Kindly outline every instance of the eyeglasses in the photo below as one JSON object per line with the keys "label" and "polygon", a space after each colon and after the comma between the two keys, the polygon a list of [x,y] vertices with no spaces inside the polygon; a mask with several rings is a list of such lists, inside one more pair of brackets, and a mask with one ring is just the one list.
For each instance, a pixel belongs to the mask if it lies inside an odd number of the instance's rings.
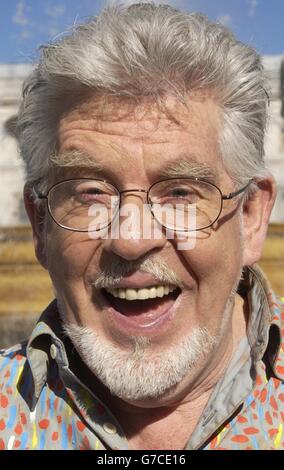
{"label": "eyeglasses", "polygon": [[[68,230],[82,232],[97,231],[110,226],[120,209],[122,194],[138,192],[146,194],[148,207],[156,221],[165,228],[175,231],[181,232],[198,231],[212,226],[220,217],[223,207],[223,201],[232,199],[245,191],[251,182],[240,189],[227,195],[223,195],[220,189],[215,185],[198,178],[170,178],[158,181],[150,186],[148,190],[142,189],[132,189],[120,191],[112,184],[104,180],[84,178],[75,178],[59,182],[50,187],[46,194],[39,193],[34,189],[36,196],[41,199],[46,199],[49,213],[54,222],[61,227]],[[193,230],[191,218],[193,213],[194,208],[195,223]]]}

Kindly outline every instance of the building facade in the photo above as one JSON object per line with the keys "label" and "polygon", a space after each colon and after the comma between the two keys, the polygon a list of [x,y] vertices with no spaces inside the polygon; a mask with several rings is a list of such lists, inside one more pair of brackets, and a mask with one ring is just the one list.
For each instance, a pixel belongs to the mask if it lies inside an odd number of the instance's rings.
{"label": "building facade", "polygon": [[[17,144],[13,131],[20,98],[22,84],[24,79],[31,70],[31,66],[26,64],[10,65],[0,64],[0,140],[1,144],[0,163],[0,227],[11,227],[24,225],[28,223],[25,213],[22,200],[22,193],[24,182],[24,168],[18,153]],[[284,60],[282,56],[263,56],[263,62],[270,81],[271,94],[270,109],[270,119],[265,144],[267,165],[276,178],[278,189],[278,195],[271,221],[277,223],[284,223],[284,100],[283,96],[284,74]]]}
{"label": "building facade", "polygon": [[266,162],[267,166],[275,177],[277,182],[278,195],[271,218],[271,222],[280,223],[284,223],[284,56],[263,56],[263,63],[269,79],[271,93],[269,118],[269,122],[266,136],[265,145]]}
{"label": "building facade", "polygon": [[24,182],[24,171],[23,164],[19,156],[16,139],[13,134],[15,122],[18,110],[21,93],[21,89],[24,79],[31,70],[31,66],[25,64],[13,65],[0,64],[0,167],[0,227],[15,226],[26,224],[27,220],[24,209],[22,199],[22,193]]}

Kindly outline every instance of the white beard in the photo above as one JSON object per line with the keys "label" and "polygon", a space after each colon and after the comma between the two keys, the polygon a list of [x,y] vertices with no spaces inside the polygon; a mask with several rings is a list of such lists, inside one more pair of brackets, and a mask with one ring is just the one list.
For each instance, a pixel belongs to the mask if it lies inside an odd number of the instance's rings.
{"label": "white beard", "polygon": [[[95,376],[109,389],[112,394],[129,401],[149,400],[164,397],[184,379],[186,375],[198,365],[205,363],[221,340],[231,320],[231,312],[241,273],[241,267],[238,280],[232,290],[225,307],[220,327],[213,337],[205,327],[196,327],[187,335],[177,342],[167,347],[159,353],[151,351],[151,339],[144,337],[130,337],[133,345],[132,350],[123,349],[109,340],[103,338],[90,328],[72,324],[66,319],[63,306],[60,301],[61,296],[57,295],[58,308],[64,325],[64,329],[84,362]],[[148,259],[138,266],[145,271],[159,278],[162,282],[179,285],[180,281],[163,261]],[[113,286],[120,276],[126,274],[123,270],[124,264],[113,264],[107,275],[104,271],[96,281],[95,288],[101,288],[109,285]],[[134,262],[132,268],[138,269]],[[127,262],[128,270],[131,262]]]}
{"label": "white beard", "polygon": [[98,335],[92,329],[65,322],[64,329],[84,362],[95,376],[115,395],[122,399],[133,400],[149,400],[164,396],[184,378],[192,368],[210,354],[217,342],[217,338],[212,336],[206,328],[197,327],[179,343],[171,346],[159,353],[151,352],[150,339],[143,337],[132,338],[133,344],[133,350],[124,350]]}

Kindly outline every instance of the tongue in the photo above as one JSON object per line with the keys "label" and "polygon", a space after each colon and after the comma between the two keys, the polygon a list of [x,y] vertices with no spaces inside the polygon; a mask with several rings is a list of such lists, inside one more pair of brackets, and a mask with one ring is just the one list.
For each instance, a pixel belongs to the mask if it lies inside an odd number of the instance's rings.
{"label": "tongue", "polygon": [[149,299],[145,300],[136,300],[130,301],[113,297],[112,295],[107,295],[109,302],[114,309],[120,313],[133,319],[141,320],[143,319],[151,319],[155,320],[164,314],[174,303],[176,298],[172,292],[162,298]]}

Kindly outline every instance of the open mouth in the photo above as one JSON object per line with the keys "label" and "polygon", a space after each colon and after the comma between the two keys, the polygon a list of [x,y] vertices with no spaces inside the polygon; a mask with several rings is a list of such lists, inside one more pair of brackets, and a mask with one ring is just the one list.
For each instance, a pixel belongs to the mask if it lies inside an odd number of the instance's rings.
{"label": "open mouth", "polygon": [[160,321],[170,311],[181,292],[180,288],[176,286],[164,285],[157,286],[144,287],[140,289],[128,288],[111,288],[102,289],[103,294],[109,305],[116,314],[124,317],[133,326],[149,327]]}

